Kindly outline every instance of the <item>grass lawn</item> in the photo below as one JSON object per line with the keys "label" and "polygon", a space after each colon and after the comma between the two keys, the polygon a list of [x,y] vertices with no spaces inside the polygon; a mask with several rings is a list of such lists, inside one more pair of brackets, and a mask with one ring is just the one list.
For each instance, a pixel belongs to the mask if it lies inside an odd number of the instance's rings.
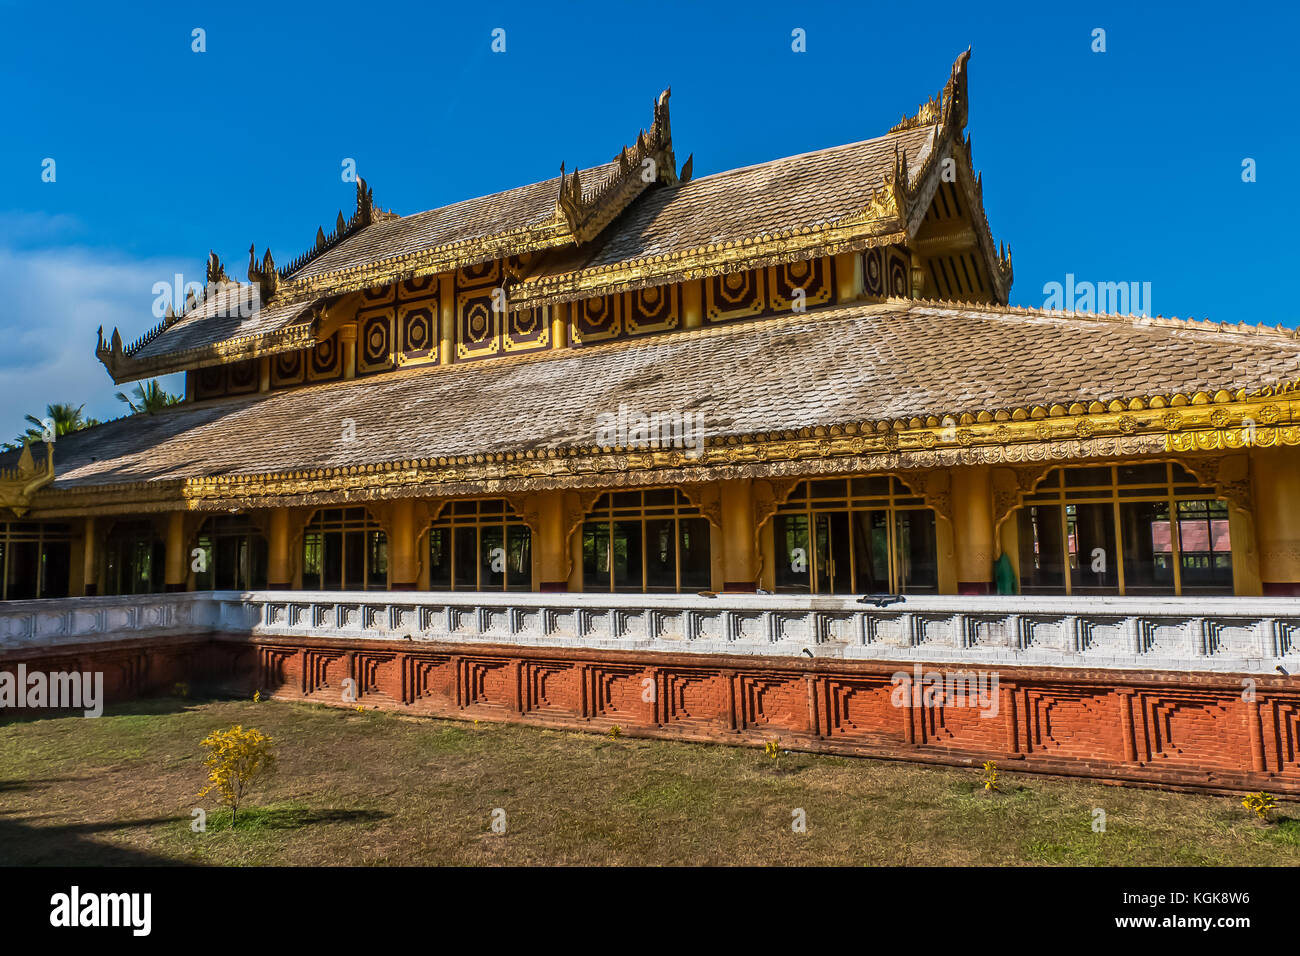
{"label": "grass lawn", "polygon": [[[762,749],[609,737],[507,725],[466,723],[271,701],[153,699],[109,709],[101,719],[51,718],[0,722],[0,863],[77,865],[166,863],[330,865],[335,864],[869,864],[1300,865],[1300,804],[1280,801],[1273,826],[1260,827],[1235,797],[1189,795],[1002,773],[1003,794],[984,794],[979,771],[820,755],[765,756]],[[211,731],[236,724],[255,727],[273,736],[280,765],[233,829],[213,798],[195,799],[206,778],[199,741]],[[207,808],[207,832],[191,832],[191,809]],[[1093,808],[1106,811],[1106,832],[1092,832]],[[505,810],[506,833],[491,832],[494,809]],[[806,813],[807,833],[791,831],[796,807]]]}

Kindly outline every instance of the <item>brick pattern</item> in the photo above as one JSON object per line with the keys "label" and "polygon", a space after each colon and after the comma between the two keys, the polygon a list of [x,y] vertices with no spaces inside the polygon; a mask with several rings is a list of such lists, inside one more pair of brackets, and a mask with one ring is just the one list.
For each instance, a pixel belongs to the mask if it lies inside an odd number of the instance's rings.
{"label": "brick pattern", "polygon": [[[915,693],[899,693],[897,664],[874,661],[763,659],[600,650],[467,646],[426,650],[401,644],[352,652],[341,642],[253,638],[256,666],[240,676],[244,687],[285,699],[305,698],[347,706],[339,690],[345,676],[355,679],[359,705],[443,717],[507,721],[606,732],[615,725],[630,734],[754,745],[776,738],[786,748],[972,766],[991,758],[1008,770],[1094,777],[1184,788],[1300,794],[1300,683],[1290,678],[1256,678],[1256,700],[1242,700],[1242,683],[1235,675],[1035,668],[1000,668],[996,713]],[[327,678],[304,685],[283,662],[297,656],[309,661]],[[924,672],[946,675],[970,673],[950,664],[932,664]],[[246,639],[217,639],[237,649]]]}
{"label": "brick pattern", "polygon": [[406,641],[370,642],[363,649],[343,640],[220,634],[17,649],[0,652],[0,671],[102,671],[109,703],[169,689],[179,682],[343,706],[361,706],[422,715],[515,722],[604,733],[616,725],[631,735],[714,741],[752,747],[776,738],[784,748],[967,766],[992,758],[1004,769],[1216,791],[1264,790],[1300,796],[1300,680],[1256,675],[1254,700],[1243,700],[1241,675],[1003,666],[983,709],[928,694],[902,677],[971,674],[960,665],[935,663],[901,671],[899,662],[716,655],[476,644],[415,647]]}

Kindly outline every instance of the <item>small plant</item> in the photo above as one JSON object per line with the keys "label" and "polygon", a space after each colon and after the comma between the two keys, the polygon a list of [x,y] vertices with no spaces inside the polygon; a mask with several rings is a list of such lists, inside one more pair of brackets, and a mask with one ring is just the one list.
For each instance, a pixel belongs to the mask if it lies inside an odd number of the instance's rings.
{"label": "small plant", "polygon": [[190,690],[188,683],[184,682],[176,682],[173,687],[173,694],[178,697],[185,698],[189,696]]}
{"label": "small plant", "polygon": [[260,689],[255,691],[252,699],[255,704],[261,701],[261,696]]}
{"label": "small plant", "polygon": [[618,725],[614,725],[611,729],[609,735],[613,739],[617,739],[622,735],[621,729]]}
{"label": "small plant", "polygon": [[774,760],[780,756],[779,741],[774,739],[765,743],[764,747],[764,751],[767,756]]}
{"label": "small plant", "polygon": [[1276,808],[1276,800],[1272,795],[1265,792],[1258,792],[1247,795],[1242,801],[1242,805],[1257,816],[1257,820],[1266,821],[1270,812]]}
{"label": "small plant", "polygon": [[982,767],[982,780],[985,792],[1000,792],[999,779],[999,772],[994,761],[985,761]]}
{"label": "small plant", "polygon": [[275,756],[271,748],[271,738],[253,727],[245,731],[240,724],[227,730],[211,732],[200,744],[210,751],[203,761],[208,770],[208,785],[198,793],[200,799],[215,790],[231,811],[231,824],[233,829],[239,808],[252,785],[272,770],[275,763]]}

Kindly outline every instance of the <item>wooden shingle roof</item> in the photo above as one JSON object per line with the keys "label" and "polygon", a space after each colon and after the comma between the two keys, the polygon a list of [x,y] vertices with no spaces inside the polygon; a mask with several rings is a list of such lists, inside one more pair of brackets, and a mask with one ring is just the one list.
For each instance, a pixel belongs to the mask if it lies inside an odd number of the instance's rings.
{"label": "wooden shingle roof", "polygon": [[1300,379],[1300,345],[1295,332],[1126,316],[1103,316],[890,300],[597,346],[532,354],[497,361],[415,369],[363,379],[180,406],[152,415],[136,415],[59,438],[55,488],[346,468],[437,457],[549,454],[597,444],[598,415],[625,407],[636,413],[699,412],[710,439],[857,423],[901,422],[1052,406],[1242,391]]}

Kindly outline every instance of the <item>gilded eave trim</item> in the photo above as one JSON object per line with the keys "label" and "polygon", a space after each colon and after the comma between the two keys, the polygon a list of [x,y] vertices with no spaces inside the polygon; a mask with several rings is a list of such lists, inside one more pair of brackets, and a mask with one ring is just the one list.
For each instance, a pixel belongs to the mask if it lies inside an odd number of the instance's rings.
{"label": "gilded eave trim", "polygon": [[315,506],[365,500],[481,494],[508,494],[558,488],[627,487],[736,478],[781,478],[983,465],[1016,465],[1192,454],[1300,444],[1300,409],[1294,384],[1251,392],[1204,392],[1100,402],[844,424],[709,438],[697,459],[678,449],[571,448],[424,459],[282,473],[208,477],[117,485],[46,489],[34,497],[34,510],[47,517],[184,509],[208,511],[288,506]]}
{"label": "gilded eave trim", "polygon": [[[161,354],[144,359],[124,357],[114,364],[101,358],[115,384],[122,384],[158,375],[192,370],[313,347],[316,343],[315,327],[313,322],[296,322],[287,328],[217,342],[181,351]],[[304,303],[304,312],[311,304]]]}
{"label": "gilded eave trim", "polygon": [[530,283],[526,281],[510,288],[511,307],[527,308],[634,290],[666,283],[689,281],[769,266],[802,259],[856,252],[873,247],[906,242],[907,236],[898,217],[871,222],[838,223],[815,229],[811,227],[705,246],[681,252],[647,257]]}

